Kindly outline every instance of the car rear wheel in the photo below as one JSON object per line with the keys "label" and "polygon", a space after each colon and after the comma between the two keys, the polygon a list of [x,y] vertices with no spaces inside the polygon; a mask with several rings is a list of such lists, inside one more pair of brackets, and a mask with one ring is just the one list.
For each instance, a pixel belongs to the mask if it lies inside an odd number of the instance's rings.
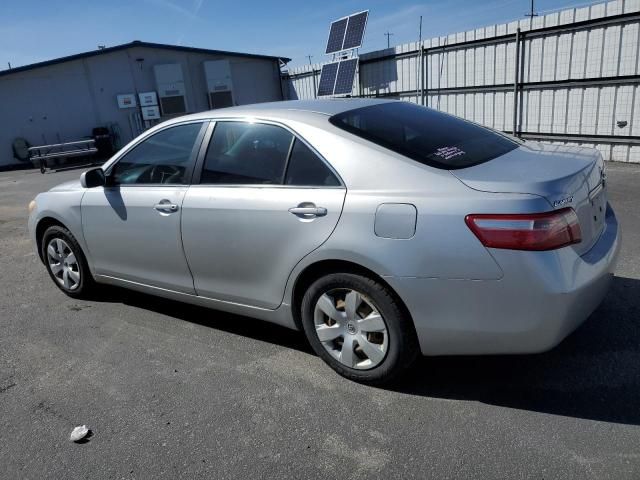
{"label": "car rear wheel", "polygon": [[57,225],[48,228],[44,233],[41,244],[43,259],[50,276],[58,288],[68,295],[75,298],[86,298],[94,286],[94,281],[87,264],[86,259],[77,241],[67,229]]}
{"label": "car rear wheel", "polygon": [[360,275],[344,273],[336,273],[320,278],[311,285],[304,296],[301,307],[302,321],[306,335],[314,351],[340,375],[362,383],[381,384],[395,380],[413,364],[419,353],[417,338],[411,321],[398,301],[386,287],[371,279]]}

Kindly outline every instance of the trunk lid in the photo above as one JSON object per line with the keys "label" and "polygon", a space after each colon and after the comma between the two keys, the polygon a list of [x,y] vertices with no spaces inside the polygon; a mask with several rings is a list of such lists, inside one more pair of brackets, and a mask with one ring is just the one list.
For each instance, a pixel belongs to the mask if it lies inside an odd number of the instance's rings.
{"label": "trunk lid", "polygon": [[538,195],[546,198],[554,209],[572,207],[578,215],[582,234],[582,242],[573,246],[581,254],[589,250],[598,239],[603,229],[607,202],[604,169],[604,162],[600,153],[596,149],[528,142],[520,147],[490,161],[473,167],[451,171],[462,183],[475,190],[498,193],[524,193]]}

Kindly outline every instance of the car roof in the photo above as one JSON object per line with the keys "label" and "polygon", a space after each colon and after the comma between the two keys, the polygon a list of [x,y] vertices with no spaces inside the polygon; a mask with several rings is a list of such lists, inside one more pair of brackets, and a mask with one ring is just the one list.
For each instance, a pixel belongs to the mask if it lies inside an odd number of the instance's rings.
{"label": "car roof", "polygon": [[254,104],[210,110],[178,118],[173,121],[178,121],[198,119],[208,119],[236,117],[248,117],[281,119],[290,117],[293,112],[298,119],[307,115],[311,118],[319,115],[330,116],[350,110],[385,103],[389,103],[396,100],[374,99],[361,99],[345,98],[343,99],[301,100],[282,101]]}

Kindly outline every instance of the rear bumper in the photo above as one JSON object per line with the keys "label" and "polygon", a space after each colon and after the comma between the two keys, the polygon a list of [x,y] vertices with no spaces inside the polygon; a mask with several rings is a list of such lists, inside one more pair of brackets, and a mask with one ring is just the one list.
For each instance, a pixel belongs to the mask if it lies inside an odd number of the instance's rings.
{"label": "rear bumper", "polygon": [[520,252],[492,249],[491,253],[505,272],[501,280],[450,280],[427,278],[411,278],[389,277],[385,278],[405,302],[413,317],[423,355],[535,353],[551,349],[582,323],[600,304],[607,292],[615,268],[620,247],[620,233],[614,211],[608,206],[605,227],[599,239],[587,253],[580,256],[570,247],[548,252]]}

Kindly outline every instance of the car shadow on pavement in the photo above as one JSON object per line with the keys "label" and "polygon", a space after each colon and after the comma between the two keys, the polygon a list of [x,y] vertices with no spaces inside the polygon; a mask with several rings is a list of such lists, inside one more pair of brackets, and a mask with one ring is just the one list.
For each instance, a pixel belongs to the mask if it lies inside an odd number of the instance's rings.
{"label": "car shadow on pavement", "polygon": [[101,289],[100,294],[93,299],[100,302],[115,302],[151,311],[168,316],[241,336],[279,345],[308,353],[313,353],[303,334],[294,330],[253,318],[229,313],[167,299],[117,287],[109,287]]}
{"label": "car shadow on pavement", "polygon": [[[410,372],[398,383],[387,389],[398,393],[436,398],[477,401],[488,404],[543,413],[603,421],[640,425],[640,280],[615,277],[608,295],[603,303],[579,329],[549,352],[533,355],[422,357]],[[208,309],[118,288],[111,288],[98,300],[122,303],[234,334],[295,349],[307,353],[313,353],[303,334],[283,327],[255,319]]]}
{"label": "car shadow on pavement", "polygon": [[615,277],[608,295],[601,305],[582,326],[555,348],[546,353],[531,355],[450,357],[422,358],[416,366],[393,390],[409,394],[448,399],[473,400],[488,404],[572,417],[636,425],[640,425],[640,280]]}

